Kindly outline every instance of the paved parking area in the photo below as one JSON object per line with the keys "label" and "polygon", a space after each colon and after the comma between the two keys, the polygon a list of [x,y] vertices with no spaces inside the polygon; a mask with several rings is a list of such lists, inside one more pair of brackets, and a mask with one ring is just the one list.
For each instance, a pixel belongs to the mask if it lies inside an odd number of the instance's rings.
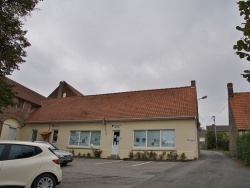
{"label": "paved parking area", "polygon": [[137,184],[147,180],[162,172],[179,164],[179,162],[155,161],[125,161],[121,160],[99,159],[95,159],[75,158],[73,162],[66,166],[62,167],[63,175],[63,179],[62,183],[57,188],[85,188],[111,187],[127,188],[132,187]]}

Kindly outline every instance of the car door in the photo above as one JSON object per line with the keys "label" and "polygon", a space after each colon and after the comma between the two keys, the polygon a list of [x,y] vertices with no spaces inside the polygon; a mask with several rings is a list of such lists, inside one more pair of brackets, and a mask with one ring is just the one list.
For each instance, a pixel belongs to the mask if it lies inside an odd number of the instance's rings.
{"label": "car door", "polygon": [[31,181],[41,165],[42,161],[41,160],[40,155],[36,155],[35,146],[24,145],[16,144],[11,144],[10,146],[9,144],[8,154],[2,162],[2,164],[0,174],[0,185],[9,185],[14,186],[16,185],[23,186],[27,185],[28,182]]}

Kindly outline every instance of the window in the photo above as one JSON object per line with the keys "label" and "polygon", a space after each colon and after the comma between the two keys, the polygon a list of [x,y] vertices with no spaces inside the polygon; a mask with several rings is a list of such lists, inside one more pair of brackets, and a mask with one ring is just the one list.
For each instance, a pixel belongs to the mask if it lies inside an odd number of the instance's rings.
{"label": "window", "polygon": [[91,134],[91,140],[90,144],[96,146],[100,146],[100,131],[92,131]]}
{"label": "window", "polygon": [[3,150],[5,145],[1,144],[0,145],[0,160],[1,162],[1,157],[3,153]]}
{"label": "window", "polygon": [[161,139],[162,147],[175,147],[175,130],[162,130],[161,133]]}
{"label": "window", "polygon": [[32,157],[42,152],[42,151],[39,147],[23,145],[11,145],[9,156],[8,155],[8,160],[16,159],[27,158]]}
{"label": "window", "polygon": [[145,147],[146,147],[146,131],[134,131],[134,146]]}
{"label": "window", "polygon": [[137,147],[175,147],[175,130],[142,130],[138,131],[134,131],[134,146]]}
{"label": "window", "polygon": [[150,147],[160,147],[160,132],[161,131],[157,130],[150,131],[152,130],[148,131],[147,132],[147,146]]}
{"label": "window", "polygon": [[94,145],[95,146],[100,146],[100,141],[101,131],[71,131],[70,136],[69,145],[86,146]]}

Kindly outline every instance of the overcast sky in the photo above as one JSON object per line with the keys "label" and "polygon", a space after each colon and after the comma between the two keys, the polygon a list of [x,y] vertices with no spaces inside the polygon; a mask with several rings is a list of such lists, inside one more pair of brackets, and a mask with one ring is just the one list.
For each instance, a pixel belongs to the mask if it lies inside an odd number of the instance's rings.
{"label": "overcast sky", "polygon": [[213,123],[212,116],[216,116],[216,125],[228,125],[227,88],[227,83],[233,82],[235,92],[249,92],[250,86],[240,74],[250,67],[250,63],[240,59],[234,54],[233,46],[243,35],[234,28],[244,20],[240,17],[236,0],[178,0],[172,1],[166,0],[45,0],[38,5],[39,11],[35,11],[25,24],[24,28],[28,30],[27,37],[32,46],[27,49],[28,55],[27,62],[20,66],[20,71],[15,71],[10,78],[31,89],[47,97],[58,85],[60,81],[65,81],[85,95],[141,90],[190,86],[192,80],[196,80],[198,98],[207,95],[207,99],[199,100],[199,108],[200,120],[203,127]]}

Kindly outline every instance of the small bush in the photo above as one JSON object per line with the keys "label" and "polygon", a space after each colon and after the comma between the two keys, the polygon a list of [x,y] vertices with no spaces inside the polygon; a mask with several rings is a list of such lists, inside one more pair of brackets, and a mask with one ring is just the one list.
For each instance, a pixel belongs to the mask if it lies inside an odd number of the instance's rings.
{"label": "small bush", "polygon": [[91,154],[89,153],[87,153],[86,158],[91,158]]}
{"label": "small bush", "polygon": [[135,154],[135,158],[138,160],[141,160],[142,159],[141,154],[142,153],[138,152]]}
{"label": "small bush", "polygon": [[134,159],[134,155],[133,151],[130,151],[128,157],[128,159],[133,160]]}
{"label": "small bush", "polygon": [[180,155],[180,160],[186,160],[187,157],[184,152]]}
{"label": "small bush", "polygon": [[102,151],[103,150],[93,149],[93,152],[92,150],[94,157],[99,158],[101,157]]}
{"label": "small bush", "polygon": [[159,160],[164,160],[165,156],[166,156],[166,152],[164,151],[163,153],[159,155]]}
{"label": "small bush", "polygon": [[149,155],[149,159],[152,160],[156,160],[158,155],[156,152],[150,151]]}
{"label": "small bush", "polygon": [[176,161],[178,157],[178,155],[176,151],[171,151],[168,155],[169,160],[174,161],[172,160]]}
{"label": "small bush", "polygon": [[143,151],[145,152],[141,153],[141,159],[144,160],[148,160],[148,152],[147,151]]}

